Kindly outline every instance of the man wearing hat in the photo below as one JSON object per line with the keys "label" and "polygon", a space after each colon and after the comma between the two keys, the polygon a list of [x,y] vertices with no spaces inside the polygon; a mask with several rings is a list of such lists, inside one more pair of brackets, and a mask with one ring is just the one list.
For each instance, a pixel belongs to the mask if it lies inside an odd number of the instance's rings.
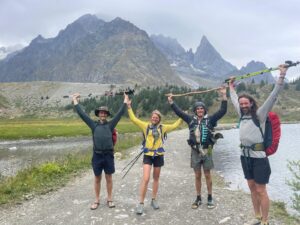
{"label": "man wearing hat", "polygon": [[208,194],[207,203],[207,207],[210,209],[216,207],[212,197],[212,180],[210,170],[213,169],[212,148],[217,138],[223,137],[219,134],[213,135],[214,128],[217,124],[217,121],[223,117],[226,113],[227,109],[227,105],[226,88],[222,87],[220,90],[220,94],[222,95],[222,100],[220,110],[209,117],[207,113],[207,108],[203,102],[195,102],[193,109],[194,115],[189,115],[181,110],[174,102],[171,95],[167,98],[170,104],[175,113],[187,123],[189,128],[189,138],[188,143],[191,147],[191,166],[194,170],[195,176],[195,186],[197,194],[196,200],[193,203],[191,208],[196,209],[202,204],[201,195],[201,167],[203,167],[204,174],[205,176]]}
{"label": "man wearing hat", "polygon": [[101,176],[103,169],[105,173],[107,192],[107,206],[110,208],[114,208],[115,206],[112,200],[112,190],[113,184],[112,179],[112,175],[115,171],[114,161],[113,146],[113,141],[112,134],[114,129],[125,111],[126,106],[125,101],[128,96],[124,94],[124,103],[120,109],[117,113],[114,118],[107,122],[107,117],[111,115],[109,111],[107,106],[102,106],[96,109],[95,110],[95,115],[100,119],[97,121],[93,121],[81,108],[78,103],[80,95],[76,93],[77,94],[73,94],[73,102],[76,111],[80,117],[90,128],[92,132],[93,144],[93,150],[92,165],[95,177],[94,182],[94,189],[96,198],[94,202],[90,208],[93,210],[98,208],[100,202],[100,198]]}

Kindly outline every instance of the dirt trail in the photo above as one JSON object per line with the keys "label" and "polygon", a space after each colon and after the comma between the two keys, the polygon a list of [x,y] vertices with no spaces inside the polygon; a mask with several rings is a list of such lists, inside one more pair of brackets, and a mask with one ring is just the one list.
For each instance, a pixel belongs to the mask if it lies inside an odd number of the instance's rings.
{"label": "dirt trail", "polygon": [[[94,199],[92,186],[93,182],[93,174],[91,169],[75,179],[64,187],[57,191],[33,199],[16,206],[9,208],[1,208],[0,213],[0,224],[6,225],[23,224],[29,225],[38,224],[48,225],[53,224],[83,225],[84,224],[122,224],[126,225],[137,224],[152,224],[161,225],[170,224],[174,225],[193,224],[203,224],[207,225],[222,224],[242,224],[251,218],[252,208],[249,195],[242,192],[229,190],[221,184],[219,176],[214,175],[214,181],[213,196],[216,202],[216,208],[208,210],[206,206],[206,187],[204,179],[202,183],[204,186],[202,195],[204,200],[203,204],[196,210],[191,209],[191,204],[195,197],[194,180],[193,170],[190,167],[190,151],[186,143],[187,129],[169,133],[166,145],[165,165],[162,169],[158,199],[160,206],[160,210],[153,210],[150,205],[152,187],[150,182],[145,202],[145,213],[141,216],[136,215],[134,211],[138,200],[138,189],[142,173],[142,159],[135,165],[125,179],[121,179],[122,175],[121,170],[140,149],[137,147],[129,150],[131,156],[124,160],[116,160],[116,172],[114,176],[114,200],[117,208],[110,209],[105,205],[106,191],[105,182],[102,182],[101,199],[101,203],[98,209],[93,211],[88,208]],[[270,220],[271,224],[282,225],[280,221]]]}

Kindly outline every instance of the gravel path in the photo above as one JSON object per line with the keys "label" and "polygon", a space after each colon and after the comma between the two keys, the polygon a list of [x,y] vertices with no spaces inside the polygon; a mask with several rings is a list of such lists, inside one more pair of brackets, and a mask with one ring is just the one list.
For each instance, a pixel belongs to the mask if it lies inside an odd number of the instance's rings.
{"label": "gravel path", "polygon": [[[213,225],[216,224],[242,224],[251,218],[252,208],[250,201],[250,196],[240,191],[232,191],[222,184],[222,180],[218,175],[214,174],[213,196],[217,204],[214,209],[207,209],[206,204],[206,187],[204,179],[202,183],[204,186],[202,195],[205,202],[197,209],[191,209],[191,204],[195,197],[194,178],[193,172],[190,166],[190,151],[186,143],[187,131],[187,129],[176,131],[168,135],[166,146],[165,165],[162,169],[158,199],[160,206],[160,210],[153,210],[150,205],[152,185],[152,181],[149,186],[145,202],[145,213],[141,216],[136,215],[134,211],[138,200],[138,190],[142,172],[142,160],[140,159],[130,172],[125,179],[121,179],[122,175],[121,170],[140,149],[137,147],[129,150],[130,157],[125,160],[116,160],[116,172],[114,176],[114,200],[117,208],[109,209],[105,203],[106,194],[105,181],[102,182],[101,199],[101,204],[97,210],[90,210],[89,208],[91,203],[94,199],[93,190],[93,176],[92,169],[78,177],[64,187],[55,192],[49,193],[24,202],[25,203],[8,208],[1,208],[0,213],[0,224],[6,225],[21,224],[27,224],[29,225],[40,224],[46,225],[55,224],[81,225],[86,224],[122,224],[126,225],[137,224],[152,224],[161,225],[170,224],[174,225],[193,224]],[[282,225],[280,221],[270,220],[271,224]]]}

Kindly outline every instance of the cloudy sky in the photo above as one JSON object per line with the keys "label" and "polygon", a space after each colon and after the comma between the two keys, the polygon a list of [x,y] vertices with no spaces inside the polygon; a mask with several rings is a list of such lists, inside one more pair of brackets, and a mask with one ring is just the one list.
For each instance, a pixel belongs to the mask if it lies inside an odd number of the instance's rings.
{"label": "cloudy sky", "polygon": [[[300,61],[300,7],[299,0],[214,0],[210,1],[192,0],[0,0],[0,46],[9,46],[17,44],[28,45],[31,40],[40,34],[46,38],[56,36],[61,29],[81,16],[88,13],[93,14],[106,21],[110,21],[116,17],[120,17],[131,22],[149,34],[163,34],[177,39],[180,44],[186,49],[191,48],[195,51],[204,34],[221,55],[235,66],[240,67],[245,65],[252,60],[262,61],[269,67],[276,66],[288,59],[296,61]],[[300,69],[293,68],[289,75],[300,76]]]}

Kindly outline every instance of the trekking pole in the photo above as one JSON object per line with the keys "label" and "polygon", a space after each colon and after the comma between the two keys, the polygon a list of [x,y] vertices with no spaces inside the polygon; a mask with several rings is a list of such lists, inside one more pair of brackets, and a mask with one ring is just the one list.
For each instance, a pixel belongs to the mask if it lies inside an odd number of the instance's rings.
{"label": "trekking pole", "polygon": [[142,151],[136,155],[126,166],[122,169],[122,173],[134,160],[137,160],[135,159],[140,157],[140,154],[144,153],[143,152],[143,151]]}
{"label": "trekking pole", "polygon": [[166,96],[168,96],[172,95],[172,97],[176,97],[185,96],[197,94],[207,93],[213,91],[221,89],[223,87],[216,87],[218,88],[208,89],[210,90],[196,91],[190,92],[179,94],[174,94],[170,93],[164,95]]}
{"label": "trekking pole", "polygon": [[[233,77],[234,80],[239,80],[255,76],[266,73],[277,70],[280,68],[278,67],[271,68],[273,67],[269,68],[254,72],[245,74],[238,76]],[[290,68],[288,67],[296,66],[300,63],[299,61],[295,62],[289,61],[285,61],[285,68]],[[226,80],[225,78],[225,83],[228,83],[231,79],[232,78],[227,78]]]}
{"label": "trekking pole", "polygon": [[143,152],[142,150],[134,159],[134,160],[131,165],[126,172],[122,177],[123,180],[133,166],[137,161],[142,154]]}
{"label": "trekking pole", "polygon": [[[226,84],[227,83],[232,79],[237,80],[239,80],[255,76],[269,72],[274,71],[279,69],[279,67],[275,67],[273,68],[269,68],[258,71],[237,76],[231,78],[227,78],[224,83]],[[194,91],[186,93],[178,94],[174,94],[170,93],[164,95],[166,96],[170,96],[175,97],[186,96],[190,95],[206,93],[217,90],[221,89],[223,87],[216,87],[218,88],[213,88],[208,90],[200,91]],[[296,66],[300,63],[299,61],[295,62],[289,61],[285,61],[285,67],[287,68],[291,67]]]}

